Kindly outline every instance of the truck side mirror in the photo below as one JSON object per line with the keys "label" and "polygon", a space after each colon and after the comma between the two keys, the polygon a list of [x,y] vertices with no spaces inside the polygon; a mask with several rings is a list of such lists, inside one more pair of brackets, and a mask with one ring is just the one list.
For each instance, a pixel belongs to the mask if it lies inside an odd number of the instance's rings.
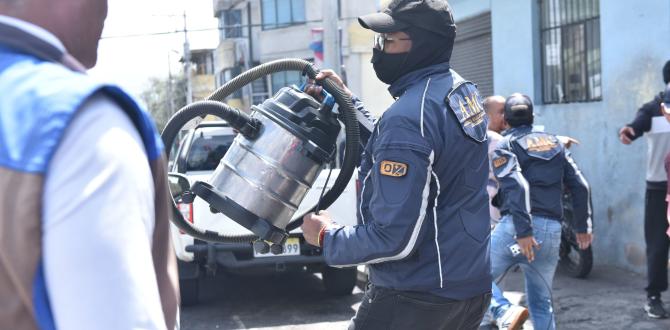
{"label": "truck side mirror", "polygon": [[182,196],[184,192],[189,191],[191,187],[188,179],[183,174],[177,173],[172,172],[168,174],[169,185],[171,196],[175,199]]}

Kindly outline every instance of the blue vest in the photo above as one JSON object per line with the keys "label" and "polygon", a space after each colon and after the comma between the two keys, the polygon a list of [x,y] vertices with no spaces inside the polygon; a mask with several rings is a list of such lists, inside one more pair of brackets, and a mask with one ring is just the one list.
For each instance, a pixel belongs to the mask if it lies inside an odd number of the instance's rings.
{"label": "blue vest", "polygon": [[[0,249],[7,251],[0,264],[0,300],[11,299],[22,301],[17,297],[29,297],[33,301],[10,306],[12,310],[0,316],[0,325],[9,326],[5,321],[10,320],[16,328],[33,327],[32,322],[42,329],[55,329],[45,282],[41,259],[42,197],[44,178],[50,162],[71,121],[84,102],[96,93],[102,93],[116,102],[128,115],[138,130],[143,141],[150,163],[162,159],[163,144],[148,114],[127,94],[117,87],[102,84],[83,74],[71,71],[61,65],[43,60],[0,46],[0,162],[0,182],[13,182],[0,190],[0,228],[5,233],[9,227],[21,237],[12,240],[0,236]],[[35,213],[27,218],[16,218],[14,208],[6,206],[30,200],[36,207]],[[6,262],[10,258],[22,258],[26,262],[20,263]],[[35,320],[26,320],[31,313]],[[16,188],[18,192],[6,192]]]}

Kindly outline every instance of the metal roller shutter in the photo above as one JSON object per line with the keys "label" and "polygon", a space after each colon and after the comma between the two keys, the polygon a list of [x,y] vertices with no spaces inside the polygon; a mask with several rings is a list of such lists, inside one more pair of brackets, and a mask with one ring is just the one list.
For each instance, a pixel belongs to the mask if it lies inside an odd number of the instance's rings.
{"label": "metal roller shutter", "polygon": [[482,97],[493,95],[493,68],[492,49],[491,26],[491,18],[490,11],[486,13],[467,19],[457,22],[457,34],[451,61],[452,68],[460,74],[464,78],[477,84]]}

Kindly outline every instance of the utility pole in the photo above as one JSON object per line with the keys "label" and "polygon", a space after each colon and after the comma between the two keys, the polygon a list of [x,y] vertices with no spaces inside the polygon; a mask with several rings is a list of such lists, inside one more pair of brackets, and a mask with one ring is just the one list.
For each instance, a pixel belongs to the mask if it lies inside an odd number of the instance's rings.
{"label": "utility pole", "polygon": [[172,78],[173,80],[171,69],[171,59],[170,52],[168,52],[168,90],[169,104],[170,108],[169,109],[170,112],[169,117],[170,117],[175,113],[174,106],[173,85]]}
{"label": "utility pole", "polygon": [[186,11],[183,12],[184,28],[184,73],[186,77],[187,87],[187,94],[186,96],[187,100],[187,104],[191,104],[193,102],[192,95],[192,87],[191,66],[190,45],[188,39],[187,20]]}
{"label": "utility pole", "polygon": [[324,68],[332,69],[336,73],[341,76],[341,60],[340,53],[341,49],[338,25],[339,16],[338,9],[338,0],[322,0],[323,6],[323,27],[324,63]]}
{"label": "utility pole", "polygon": [[[247,17],[247,36],[246,40],[248,48],[247,49],[247,56],[245,59],[245,71],[250,69],[253,65],[253,37],[252,22],[251,1],[248,1],[246,9]],[[248,83],[247,88],[247,104],[245,108],[250,108],[253,104],[253,85]]]}

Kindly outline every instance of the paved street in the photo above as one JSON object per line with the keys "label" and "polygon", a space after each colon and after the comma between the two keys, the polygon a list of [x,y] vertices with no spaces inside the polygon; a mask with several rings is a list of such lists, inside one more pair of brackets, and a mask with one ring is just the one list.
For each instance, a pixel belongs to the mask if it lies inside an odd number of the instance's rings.
{"label": "paved street", "polygon": [[[361,298],[362,292],[357,289],[352,296],[336,298],[328,297],[321,287],[320,279],[313,275],[303,274],[286,274],[281,276],[225,277],[204,281],[201,292],[201,302],[198,306],[183,308],[182,313],[182,329],[311,329],[345,329]],[[557,313],[558,329],[581,329],[585,330],[615,329],[670,330],[670,320],[654,321],[647,319],[641,308],[644,301],[644,276],[608,267],[595,268],[589,280],[578,280],[559,274],[554,283],[555,306]],[[512,272],[502,284],[507,290],[522,291],[521,274]],[[524,329],[533,329],[529,325]]]}
{"label": "paved street", "polygon": [[[557,329],[583,330],[626,329],[665,330],[670,329],[670,320],[650,320],[643,311],[642,307],[645,300],[645,293],[643,289],[646,284],[645,276],[611,267],[595,267],[587,280],[577,279],[558,273],[554,282],[554,305],[557,317]],[[513,290],[513,295],[518,298],[523,290],[522,273],[520,271],[509,274],[501,286],[506,290]],[[528,321],[524,329],[532,329]]]}
{"label": "paved street", "polygon": [[201,287],[201,302],[198,306],[184,308],[182,312],[182,329],[190,330],[201,329],[341,329],[346,329],[349,319],[353,316],[363,294],[357,287],[353,295],[335,298],[327,296],[321,285],[321,281],[317,276],[308,274],[284,274],[276,276],[253,276],[247,277],[233,276],[205,281]]}

